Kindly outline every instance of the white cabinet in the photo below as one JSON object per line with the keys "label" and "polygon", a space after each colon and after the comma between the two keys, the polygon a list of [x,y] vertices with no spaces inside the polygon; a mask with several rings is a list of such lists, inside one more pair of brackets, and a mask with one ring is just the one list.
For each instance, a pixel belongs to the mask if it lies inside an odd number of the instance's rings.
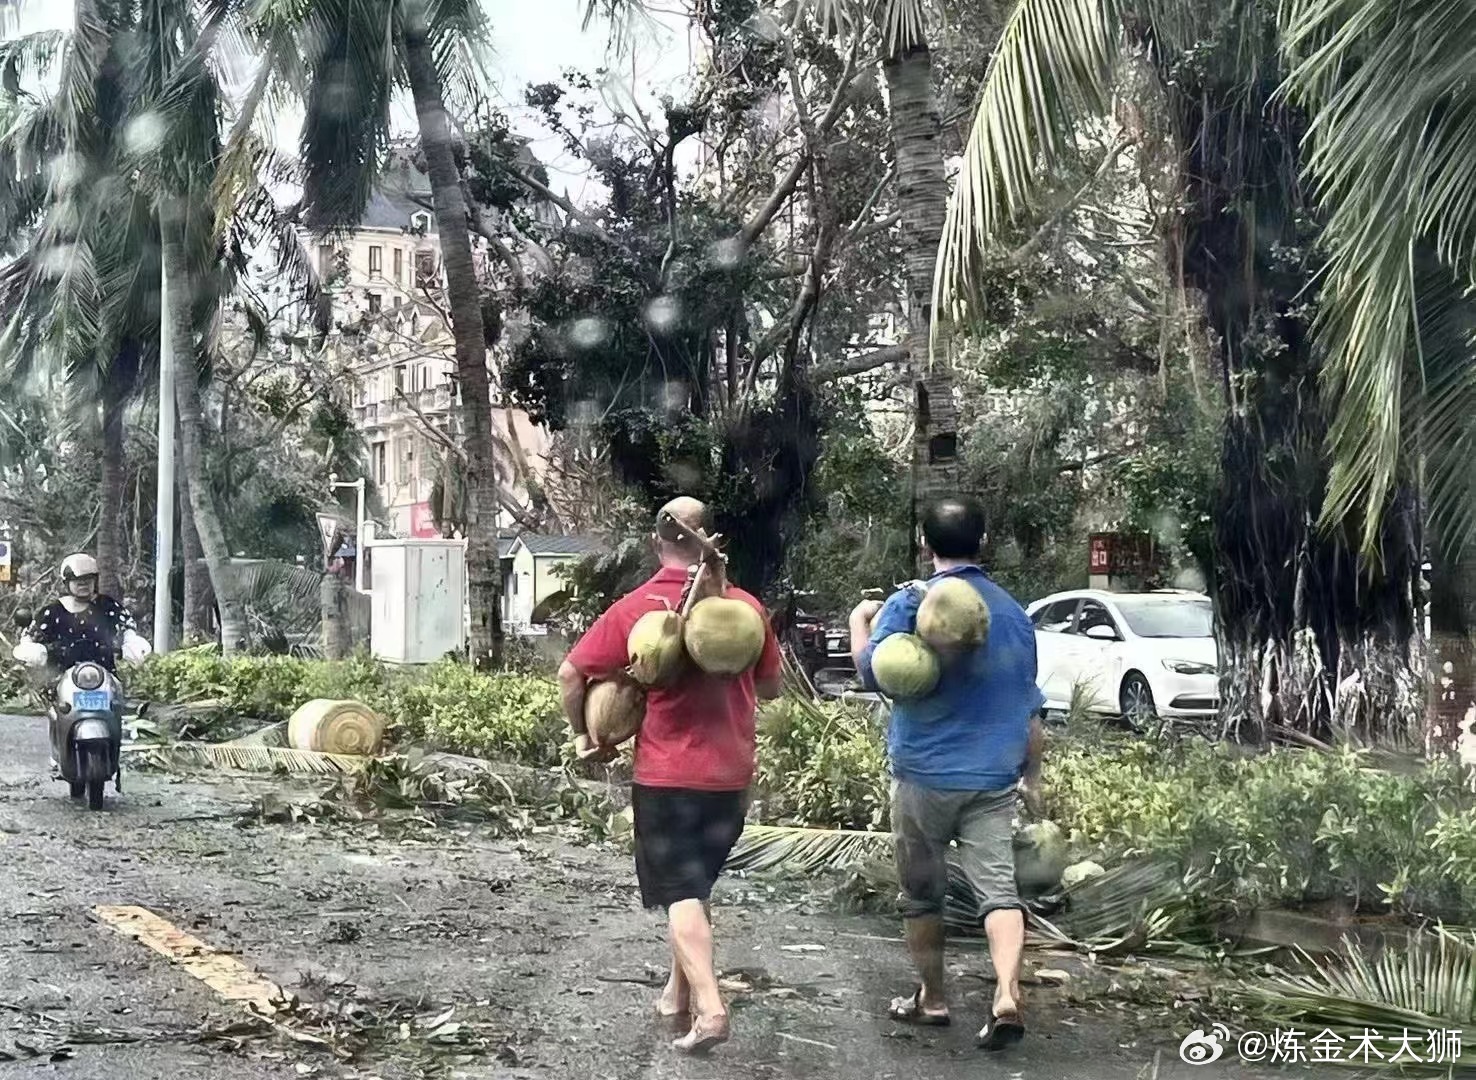
{"label": "white cabinet", "polygon": [[465,599],[466,594],[465,541],[438,539],[395,539],[374,541],[371,546],[372,602],[371,648],[375,657],[391,663],[416,664],[436,662],[450,652],[463,652],[466,644]]}

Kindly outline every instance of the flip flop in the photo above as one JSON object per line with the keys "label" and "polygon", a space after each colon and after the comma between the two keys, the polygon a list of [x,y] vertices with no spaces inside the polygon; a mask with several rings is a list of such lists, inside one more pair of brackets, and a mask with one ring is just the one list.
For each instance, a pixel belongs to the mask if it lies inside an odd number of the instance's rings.
{"label": "flip flop", "polygon": [[951,1018],[949,1012],[936,1013],[924,1011],[921,1002],[922,987],[918,987],[911,997],[900,997],[893,999],[888,1011],[888,1017],[895,1021],[920,1026],[933,1026],[942,1027],[951,1025]]}
{"label": "flip flop", "polygon": [[979,1048],[990,1051],[1000,1051],[1022,1040],[1025,1034],[1025,1025],[1016,1011],[1002,1016],[992,1014],[976,1037],[976,1044]]}

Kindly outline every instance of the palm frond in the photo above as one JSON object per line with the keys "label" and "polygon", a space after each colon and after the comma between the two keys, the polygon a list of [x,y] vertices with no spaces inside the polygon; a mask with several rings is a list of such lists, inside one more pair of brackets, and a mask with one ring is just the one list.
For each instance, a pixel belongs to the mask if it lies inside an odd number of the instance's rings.
{"label": "palm frond", "polygon": [[[1476,1019],[1476,942],[1468,935],[1458,935],[1441,928],[1415,932],[1401,945],[1391,945],[1371,959],[1353,942],[1345,939],[1340,952],[1329,959],[1315,961],[1303,956],[1310,971],[1281,974],[1247,986],[1237,996],[1259,1016],[1285,1023],[1329,1029],[1346,1037],[1357,1037],[1367,1030],[1380,1031],[1387,1037],[1403,1030],[1420,1033],[1416,1045],[1423,1052],[1424,1033],[1461,1029]],[[1476,1066],[1476,1047],[1460,1045],[1458,1057],[1448,1058],[1435,1072],[1446,1075]]]}
{"label": "palm frond", "polygon": [[[1421,291],[1421,248],[1429,248],[1462,290],[1476,282],[1476,193],[1470,184],[1471,162],[1476,160],[1476,93],[1469,76],[1476,59],[1476,10],[1462,0],[1425,0],[1417,4],[1393,4],[1372,0],[1284,0],[1281,11],[1283,49],[1290,65],[1287,92],[1312,115],[1305,160],[1321,203],[1330,209],[1325,233],[1331,254],[1318,324],[1329,352],[1326,370],[1338,406],[1330,437],[1334,471],[1324,515],[1329,520],[1350,518],[1360,523],[1364,551],[1376,556],[1383,511],[1411,451],[1411,410],[1404,372],[1413,369],[1419,386],[1430,361],[1425,339],[1425,297]],[[1455,442],[1469,452],[1469,436],[1443,425],[1419,433],[1429,440],[1457,434]],[[1465,508],[1443,508],[1461,516],[1465,538],[1476,539],[1476,522]]]}
{"label": "palm frond", "polygon": [[759,825],[753,824],[746,827],[729,856],[726,868],[731,871],[765,872],[779,870],[800,875],[809,875],[823,870],[844,869],[881,856],[890,856],[893,843],[891,833]]}
{"label": "palm frond", "polygon": [[141,757],[146,763],[164,769],[211,768],[250,772],[264,772],[306,776],[333,776],[363,772],[374,759],[347,755],[337,755],[297,750],[293,748],[237,744],[179,743],[163,747],[143,746],[125,748]]}
{"label": "palm frond", "polygon": [[951,199],[936,271],[936,304],[960,321],[975,310],[986,256],[1004,227],[1033,210],[1045,178],[1075,152],[1073,134],[1079,121],[1105,113],[1122,48],[1121,0],[1020,0],[1007,22],[987,70],[983,89],[964,154],[961,172]]}

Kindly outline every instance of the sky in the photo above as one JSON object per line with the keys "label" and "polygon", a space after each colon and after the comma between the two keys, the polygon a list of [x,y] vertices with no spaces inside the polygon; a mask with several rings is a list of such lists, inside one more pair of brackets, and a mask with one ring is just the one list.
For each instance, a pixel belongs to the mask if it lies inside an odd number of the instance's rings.
{"label": "sky", "polygon": [[[538,125],[531,110],[523,104],[523,88],[530,83],[557,81],[566,68],[592,73],[604,65],[619,69],[624,87],[636,86],[636,99],[649,112],[658,109],[657,100],[662,92],[678,93],[693,60],[685,15],[660,11],[631,26],[631,47],[617,57],[608,50],[609,24],[599,20],[586,31],[582,27],[584,0],[483,0],[492,26],[493,50],[489,65],[494,99],[508,114],[515,131],[533,139],[533,150],[549,168],[554,190],[566,190],[579,203],[600,190],[577,161],[567,154],[560,141]],[[22,12],[19,32],[71,28],[72,6],[62,0],[32,0]],[[276,122],[277,142],[289,152],[296,148],[300,113],[283,113]],[[413,131],[414,116],[407,100],[397,106],[395,120],[408,132]]]}

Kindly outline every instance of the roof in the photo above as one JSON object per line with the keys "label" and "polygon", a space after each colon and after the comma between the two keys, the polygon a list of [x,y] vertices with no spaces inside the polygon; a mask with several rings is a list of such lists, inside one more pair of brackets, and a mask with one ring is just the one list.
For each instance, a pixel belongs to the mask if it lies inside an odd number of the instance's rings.
{"label": "roof", "polygon": [[371,195],[360,222],[360,227],[386,229],[407,230],[411,225],[412,214],[428,213],[430,217],[430,229],[435,232],[435,217],[421,205],[414,201],[407,195],[399,192],[380,189]]}
{"label": "roof", "polygon": [[553,536],[533,534],[523,534],[516,539],[533,557],[562,557],[581,556],[603,550],[604,544],[596,538],[585,536]]}
{"label": "roof", "polygon": [[512,549],[517,540],[517,536],[511,536],[501,535],[497,540],[499,560],[504,560],[510,558],[512,553]]}

